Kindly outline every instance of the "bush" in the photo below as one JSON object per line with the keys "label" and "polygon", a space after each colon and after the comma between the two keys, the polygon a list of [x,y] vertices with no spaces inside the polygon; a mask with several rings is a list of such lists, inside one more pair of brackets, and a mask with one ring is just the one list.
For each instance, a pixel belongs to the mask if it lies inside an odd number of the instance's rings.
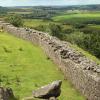
{"label": "bush", "polygon": [[50,32],[51,35],[59,38],[60,39],[62,39],[63,35],[62,31],[62,27],[60,25],[56,24],[49,24],[49,28]]}
{"label": "bush", "polygon": [[44,25],[40,25],[34,28],[34,29],[45,32],[46,30],[46,26]]}
{"label": "bush", "polygon": [[79,32],[74,32],[70,34],[66,34],[66,40],[74,44],[82,45],[83,40],[85,35],[83,34],[85,33]]}
{"label": "bush", "polygon": [[100,58],[100,38],[99,34],[94,34],[96,35],[92,34],[87,34],[84,39],[83,44],[84,45],[84,49],[88,50],[88,51],[97,57]]}
{"label": "bush", "polygon": [[77,23],[73,25],[75,26],[74,27],[79,29],[84,28],[85,28],[86,25],[85,24]]}
{"label": "bush", "polygon": [[100,58],[100,35],[98,34],[93,35],[95,34],[86,34],[82,32],[73,32],[75,33],[67,34],[66,33],[65,40],[66,40],[74,44],[78,44],[77,45],[85,50],[89,51],[89,52],[99,58]]}
{"label": "bush", "polygon": [[10,15],[5,19],[5,20],[10,23],[17,27],[22,26],[23,26],[23,21],[21,16],[17,15],[12,15],[14,16]]}
{"label": "bush", "polygon": [[70,34],[74,32],[76,30],[72,27],[68,27],[70,28],[64,27],[62,29],[62,33],[66,34]]}

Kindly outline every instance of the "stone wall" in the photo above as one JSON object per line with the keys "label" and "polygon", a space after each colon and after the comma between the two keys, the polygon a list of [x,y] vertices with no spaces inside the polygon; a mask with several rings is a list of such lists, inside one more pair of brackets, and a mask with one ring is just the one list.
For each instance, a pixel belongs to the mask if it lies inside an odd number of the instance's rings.
{"label": "stone wall", "polygon": [[86,96],[88,100],[100,100],[100,65],[97,64],[93,61],[84,56],[81,52],[79,52],[70,46],[70,43],[62,41],[61,41],[58,39],[49,35],[46,33],[41,32],[31,29],[24,28],[20,28],[14,27],[15,26],[8,24],[10,23],[5,23],[1,21],[0,24],[0,26],[4,28],[4,30],[5,30],[10,33],[20,38],[22,38],[26,40],[30,41],[34,44],[40,45],[48,56],[55,62],[62,71],[63,72],[65,77],[70,80],[75,87],[77,89],[85,96]]}

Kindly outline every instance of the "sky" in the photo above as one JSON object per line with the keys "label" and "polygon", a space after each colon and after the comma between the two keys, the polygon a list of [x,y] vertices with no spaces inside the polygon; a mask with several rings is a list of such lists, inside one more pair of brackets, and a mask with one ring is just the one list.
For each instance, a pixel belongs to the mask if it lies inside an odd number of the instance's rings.
{"label": "sky", "polygon": [[44,6],[49,5],[53,5],[51,6],[56,5],[80,5],[93,4],[100,4],[100,0],[0,0],[0,6],[33,6],[46,5]]}

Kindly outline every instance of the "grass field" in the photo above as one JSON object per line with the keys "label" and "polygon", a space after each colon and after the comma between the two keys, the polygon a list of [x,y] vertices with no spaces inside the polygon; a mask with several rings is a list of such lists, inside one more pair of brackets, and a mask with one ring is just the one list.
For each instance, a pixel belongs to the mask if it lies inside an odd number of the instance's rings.
{"label": "grass field", "polygon": [[14,93],[19,99],[19,100],[23,100],[21,99],[28,96],[31,96],[33,90],[39,87],[49,83],[55,80],[63,80],[63,84],[61,90],[62,88],[62,93],[60,97],[60,100],[85,100],[85,99],[80,93],[76,91],[70,83],[70,82],[64,80],[64,78],[60,71],[58,69],[56,65],[49,59],[47,59],[47,57],[43,52],[40,47],[33,45],[32,44],[28,42],[17,38],[10,35],[6,33],[0,33],[0,85],[3,86],[10,87],[13,89]]}
{"label": "grass field", "polygon": [[99,30],[100,32],[100,25],[88,25],[87,28],[89,28],[93,30]]}
{"label": "grass field", "polygon": [[54,21],[65,22],[73,22],[71,23],[80,22],[84,22],[93,20],[100,21],[100,13],[82,13],[84,14],[79,13],[81,14],[66,14],[58,16],[56,16],[52,18]]}
{"label": "grass field", "polygon": [[23,11],[18,12],[18,11],[14,12],[8,12],[8,14],[20,14],[18,15],[23,14],[31,14],[33,12],[28,11],[24,12],[26,11],[21,12]]}
{"label": "grass field", "polygon": [[48,25],[49,23],[53,23],[52,22],[48,20],[36,19],[25,19],[24,22],[24,26],[32,27],[36,27],[42,25]]}

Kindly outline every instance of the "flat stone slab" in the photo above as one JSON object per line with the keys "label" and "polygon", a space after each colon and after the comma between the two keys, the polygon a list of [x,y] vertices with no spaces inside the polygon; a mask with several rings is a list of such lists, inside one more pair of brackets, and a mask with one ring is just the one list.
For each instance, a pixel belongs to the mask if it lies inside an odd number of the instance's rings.
{"label": "flat stone slab", "polygon": [[[52,82],[52,83],[42,87],[34,91],[33,92],[33,97],[36,98],[44,99],[48,99],[53,100],[49,98],[53,97],[56,98],[59,96],[60,96],[61,90],[61,88],[60,90],[62,82],[61,80],[59,80]],[[56,99],[55,98],[55,100],[56,100]]]}

